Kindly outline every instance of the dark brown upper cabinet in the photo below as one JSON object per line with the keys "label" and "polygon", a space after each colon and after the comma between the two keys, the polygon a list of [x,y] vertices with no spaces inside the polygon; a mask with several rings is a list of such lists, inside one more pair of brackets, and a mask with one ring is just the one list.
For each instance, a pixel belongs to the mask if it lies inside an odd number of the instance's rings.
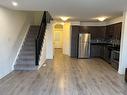
{"label": "dark brown upper cabinet", "polygon": [[78,32],[83,33],[90,33],[90,27],[88,26],[80,26],[80,31]]}
{"label": "dark brown upper cabinet", "polygon": [[122,26],[122,22],[121,22],[119,23],[118,23],[106,26],[106,32],[105,37],[106,39],[119,40],[121,39],[121,34]]}
{"label": "dark brown upper cabinet", "polygon": [[120,23],[114,24],[114,39],[119,40],[121,40],[121,36],[122,26],[122,22]]}
{"label": "dark brown upper cabinet", "polygon": [[106,25],[106,29],[105,38],[108,39],[112,39],[114,34],[114,25],[108,25],[107,27]]}
{"label": "dark brown upper cabinet", "polygon": [[104,26],[80,26],[80,33],[90,33],[91,35],[91,39],[103,39],[105,36],[106,27]]}
{"label": "dark brown upper cabinet", "polygon": [[106,27],[102,26],[92,26],[91,28],[90,26],[91,39],[94,39],[92,40],[97,39],[104,39],[105,35]]}

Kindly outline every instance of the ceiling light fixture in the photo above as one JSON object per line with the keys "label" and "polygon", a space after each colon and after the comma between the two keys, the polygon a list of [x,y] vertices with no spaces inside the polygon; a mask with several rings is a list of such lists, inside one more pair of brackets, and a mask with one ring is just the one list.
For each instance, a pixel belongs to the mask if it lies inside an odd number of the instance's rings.
{"label": "ceiling light fixture", "polygon": [[107,19],[107,17],[101,17],[97,18],[99,21],[103,21]]}
{"label": "ceiling light fixture", "polygon": [[18,7],[18,3],[14,1],[12,1],[12,5],[16,7],[17,5]]}
{"label": "ceiling light fixture", "polygon": [[60,16],[61,20],[66,21],[70,18],[68,17],[63,17],[65,16],[61,17]]}

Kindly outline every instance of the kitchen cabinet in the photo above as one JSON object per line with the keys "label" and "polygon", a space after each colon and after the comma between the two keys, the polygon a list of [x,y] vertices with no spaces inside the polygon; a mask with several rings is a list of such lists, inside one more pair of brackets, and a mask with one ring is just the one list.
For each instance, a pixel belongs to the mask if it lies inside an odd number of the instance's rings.
{"label": "kitchen cabinet", "polygon": [[[104,39],[105,35],[105,33],[106,27],[102,26],[72,26],[72,30],[71,43],[71,57],[76,58],[77,58],[78,54],[78,37],[79,33],[90,33],[91,35],[91,40],[102,39]],[[93,50],[92,56],[100,56],[100,53],[97,53],[101,50],[99,50],[100,46],[99,49],[97,46],[93,46],[95,47],[91,50]],[[96,48],[96,51],[93,49]]]}
{"label": "kitchen cabinet", "polygon": [[[115,45],[113,44],[117,44],[119,45],[121,37],[122,22],[120,23],[114,24],[106,26],[72,26],[71,44],[71,57],[76,58],[77,58],[78,54],[78,49],[79,41],[78,43],[79,38],[78,37],[79,33],[90,33],[91,35],[91,42],[94,42],[94,46],[92,43],[91,46],[91,57],[100,57],[110,62],[111,51],[107,46],[108,44]],[[99,41],[101,45],[98,44]]]}
{"label": "kitchen cabinet", "polygon": [[100,58],[104,58],[104,45],[100,45]]}
{"label": "kitchen cabinet", "polygon": [[101,54],[100,45],[91,45],[91,51],[90,55],[92,58],[95,57],[100,57]]}
{"label": "kitchen cabinet", "polygon": [[78,35],[80,31],[80,27],[78,26],[72,26],[71,39],[71,57],[73,58],[77,58],[78,54]]}
{"label": "kitchen cabinet", "polygon": [[104,39],[105,35],[106,27],[104,26],[80,26],[80,33],[90,33],[91,35],[91,39]]}
{"label": "kitchen cabinet", "polygon": [[114,24],[114,39],[119,40],[121,40],[121,36],[122,26],[122,22],[120,23]]}
{"label": "kitchen cabinet", "polygon": [[79,33],[90,33],[90,27],[88,26],[81,26],[79,27],[80,29]]}
{"label": "kitchen cabinet", "polygon": [[116,40],[120,40],[121,38],[121,34],[122,26],[122,22],[118,23],[106,26],[106,31],[105,38],[107,39]]}
{"label": "kitchen cabinet", "polygon": [[106,26],[106,28],[105,39],[109,39],[108,40],[113,38],[114,32],[114,25],[110,25]]}
{"label": "kitchen cabinet", "polygon": [[91,26],[89,30],[91,34],[91,38],[92,40],[99,39],[104,39],[105,35],[106,27],[102,26],[93,26],[92,28]]}
{"label": "kitchen cabinet", "polygon": [[111,61],[111,50],[108,50],[110,49],[106,46],[108,45],[104,46],[104,54],[103,59],[107,61],[109,64]]}
{"label": "kitchen cabinet", "polygon": [[91,43],[91,55],[92,59],[94,57],[104,58],[104,45],[100,45],[98,44],[92,45]]}

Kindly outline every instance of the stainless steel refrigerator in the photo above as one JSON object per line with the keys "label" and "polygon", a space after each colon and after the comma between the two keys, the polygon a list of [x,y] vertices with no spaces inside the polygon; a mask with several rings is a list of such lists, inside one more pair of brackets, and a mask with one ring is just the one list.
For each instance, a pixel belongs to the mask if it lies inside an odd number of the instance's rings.
{"label": "stainless steel refrigerator", "polygon": [[79,41],[78,54],[78,58],[89,58],[90,56],[90,46],[91,34],[87,33],[83,33],[85,34],[79,34]]}

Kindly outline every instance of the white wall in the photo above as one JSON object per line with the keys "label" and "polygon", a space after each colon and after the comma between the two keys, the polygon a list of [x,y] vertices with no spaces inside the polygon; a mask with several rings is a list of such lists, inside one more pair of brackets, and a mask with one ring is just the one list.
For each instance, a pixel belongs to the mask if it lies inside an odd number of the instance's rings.
{"label": "white wall", "polygon": [[45,35],[43,45],[41,51],[41,53],[39,65],[38,69],[43,65],[46,60],[46,37]]}
{"label": "white wall", "polygon": [[71,25],[84,26],[104,26],[113,24],[121,22],[123,22],[123,16],[122,16],[115,18],[108,21],[101,22],[97,21],[99,22],[87,22],[73,21],[71,23]]}
{"label": "white wall", "polygon": [[23,39],[30,25],[33,21],[32,20],[32,16],[30,19],[29,14],[30,13],[14,11],[1,7],[0,8],[0,78],[1,78],[12,71],[13,69],[12,67],[16,57],[17,53],[18,52],[21,45]]}
{"label": "white wall", "polygon": [[53,39],[52,41],[53,37],[52,26],[51,24],[48,24],[46,28],[46,31],[43,44],[41,51],[41,53],[39,65],[38,69],[41,68],[41,67],[45,62],[47,59],[53,59]]}
{"label": "white wall", "polygon": [[70,29],[71,25],[70,27],[71,24],[68,22],[64,24],[63,38],[63,54],[70,56],[71,46],[71,27]]}
{"label": "white wall", "polygon": [[80,25],[83,26],[106,26],[106,22],[81,22]]}
{"label": "white wall", "polygon": [[40,25],[42,20],[42,17],[44,12],[36,11],[34,12],[32,12],[34,19],[34,25]]}
{"label": "white wall", "polygon": [[106,22],[106,25],[109,25],[121,22],[123,22],[123,16],[119,17],[118,17],[114,19],[110,20]]}
{"label": "white wall", "polygon": [[78,21],[80,22],[76,21],[72,21],[71,24],[71,25],[78,26],[106,26],[107,22],[82,22]]}
{"label": "white wall", "polygon": [[127,68],[127,11],[125,11],[123,15],[123,22],[122,29],[121,42],[120,51],[120,55],[119,68],[118,72],[121,74],[125,74],[125,68]]}
{"label": "white wall", "polygon": [[46,39],[46,59],[53,59],[53,52],[54,54],[53,47],[53,24],[51,23],[47,25],[46,34],[45,33]]}
{"label": "white wall", "polygon": [[70,21],[71,25],[80,26],[81,25],[80,21],[71,21],[71,23]]}

